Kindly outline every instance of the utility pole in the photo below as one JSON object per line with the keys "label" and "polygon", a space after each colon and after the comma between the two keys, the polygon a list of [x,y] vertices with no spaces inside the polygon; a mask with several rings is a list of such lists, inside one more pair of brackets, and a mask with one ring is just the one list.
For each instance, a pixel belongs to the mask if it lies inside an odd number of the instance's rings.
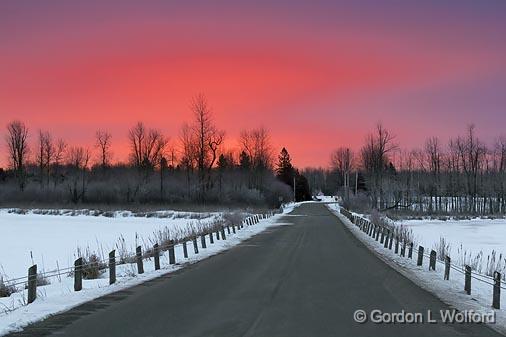
{"label": "utility pole", "polygon": [[355,195],[357,195],[358,191],[358,170],[355,175]]}
{"label": "utility pole", "polygon": [[293,196],[295,202],[296,200],[296,178],[294,174],[293,183]]}

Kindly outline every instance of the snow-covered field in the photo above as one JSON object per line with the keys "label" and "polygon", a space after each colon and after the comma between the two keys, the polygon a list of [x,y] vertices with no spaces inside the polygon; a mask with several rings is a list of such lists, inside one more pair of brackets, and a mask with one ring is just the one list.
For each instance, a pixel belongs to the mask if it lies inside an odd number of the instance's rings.
{"label": "snow-covered field", "polygon": [[[395,269],[421,287],[433,293],[444,302],[461,311],[468,310],[487,314],[493,311],[495,315],[496,323],[489,326],[505,335],[506,331],[506,312],[504,305],[506,298],[506,291],[501,291],[501,297],[502,309],[491,309],[493,288],[491,280],[476,275],[472,280],[472,295],[467,295],[464,291],[464,275],[458,271],[452,268],[450,272],[450,280],[444,281],[444,266],[437,262],[436,271],[428,271],[428,258],[424,258],[423,266],[417,266],[415,258],[410,259],[394,253],[394,250],[385,249],[384,245],[370,237],[345,217],[339,213],[339,204],[329,204],[328,208],[349,228],[351,232],[388,265]],[[439,240],[437,233],[441,230],[436,227],[424,238],[419,243],[428,242],[433,239]],[[488,235],[480,238],[481,232],[477,231],[474,235],[476,242],[486,243]],[[418,228],[415,235],[420,236],[431,230]],[[459,237],[460,241],[466,239],[471,241],[471,233]],[[460,231],[457,224],[454,231]],[[497,241],[492,239],[492,243]],[[478,278],[486,282],[479,281]],[[474,226],[469,224],[470,228]],[[501,240],[500,236],[497,240]]]}
{"label": "snow-covered field", "polygon": [[[135,264],[117,265],[117,282],[109,286],[107,270],[99,279],[83,280],[83,290],[78,292],[73,291],[73,277],[65,274],[59,278],[52,278],[49,285],[37,287],[37,300],[26,306],[26,291],[17,292],[6,298],[0,298],[0,335],[19,330],[24,326],[53,314],[64,311],[85,302],[112,292],[127,288],[183,267],[187,264],[196,262],[225,250],[272,226],[283,224],[276,222],[280,215],[273,216],[254,225],[244,227],[235,234],[227,235],[226,240],[216,240],[211,245],[207,236],[207,248],[203,249],[198,241],[199,253],[195,255],[191,241],[188,245],[188,259],[183,258],[183,249],[181,244],[175,246],[176,264],[171,266],[168,262],[168,252],[160,255],[161,270],[155,271],[152,260],[144,260],[144,274],[138,276]],[[62,259],[68,255],[72,261],[75,250],[75,244],[84,245],[88,244],[97,246],[96,240],[105,247],[113,247],[118,235],[129,237],[129,242],[134,248],[136,232],[148,236],[155,230],[168,226],[184,226],[192,219],[168,219],[127,217],[123,218],[107,218],[84,216],[40,216],[30,215],[23,219],[23,215],[14,216],[3,213],[0,217],[0,226],[7,226],[5,220],[12,220],[4,232],[12,229],[16,232],[10,236],[8,241],[2,236],[2,244],[7,244],[19,253],[26,249],[22,237],[34,235],[28,242],[40,251],[41,260],[43,255],[47,269],[47,256],[57,259]],[[5,259],[9,265],[15,265],[11,260],[16,260],[18,255],[12,255],[2,246],[1,257]],[[75,238],[77,232],[82,239],[73,242],[74,246],[70,243],[60,244],[67,239]],[[291,212],[298,204],[285,205],[283,213]],[[204,218],[200,221],[210,221],[220,215],[216,213]],[[15,220],[21,228],[24,224],[24,229],[15,227]],[[43,234],[51,231],[53,235]],[[15,233],[21,237],[16,238]],[[108,235],[102,235],[106,231]]]}
{"label": "snow-covered field", "polygon": [[219,213],[205,213],[203,219],[195,220],[196,214],[172,212],[168,217],[138,217],[128,213],[117,213],[114,217],[82,215],[73,216],[67,215],[58,215],[20,214],[10,213],[6,210],[0,210],[0,274],[9,279],[25,276],[29,267],[33,264],[37,264],[39,271],[47,271],[72,266],[77,254],[77,248],[84,250],[88,248],[100,256],[107,256],[110,250],[114,249],[120,237],[124,238],[126,247],[130,252],[134,252],[136,244],[144,246],[148,244],[153,237],[155,231],[162,230],[166,227],[172,231],[183,229],[189,224],[199,221],[204,224],[212,221],[219,217]]}
{"label": "snow-covered field", "polygon": [[481,251],[485,258],[495,251],[498,257],[502,252],[504,258],[506,251],[506,219],[481,219],[477,218],[470,220],[406,220],[395,222],[399,225],[402,224],[413,231],[415,241],[424,246],[431,249],[439,242],[440,238],[444,238],[450,245],[450,256],[453,260],[457,261],[464,252],[476,257]]}

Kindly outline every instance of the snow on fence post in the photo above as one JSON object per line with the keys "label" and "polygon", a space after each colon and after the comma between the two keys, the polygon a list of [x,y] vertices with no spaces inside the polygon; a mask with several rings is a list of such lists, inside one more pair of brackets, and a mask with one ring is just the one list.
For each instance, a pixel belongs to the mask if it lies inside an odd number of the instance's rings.
{"label": "snow on fence post", "polygon": [[500,298],[501,278],[501,273],[500,273],[496,271],[494,273],[494,279],[493,296],[493,300],[492,307],[495,309],[500,309]]}
{"label": "snow on fence post", "polygon": [[413,242],[410,242],[408,253],[408,258],[412,259],[410,258],[412,258],[413,250],[413,246],[414,246]]}
{"label": "snow on fence post", "polygon": [[451,259],[447,254],[445,257],[445,267],[444,276],[444,280],[449,280],[450,271]]}
{"label": "snow on fence post", "polygon": [[221,228],[221,234],[222,240],[226,240],[225,228],[223,225]]}
{"label": "snow on fence post", "polygon": [[138,274],[142,274],[144,273],[142,255],[142,251],[141,246],[137,246],[136,249],[136,260],[137,264]]}
{"label": "snow on fence post", "polygon": [[465,265],[465,282],[464,289],[469,296],[471,293],[471,268],[469,265]]}
{"label": "snow on fence post", "polygon": [[429,264],[429,270],[436,270],[436,260],[437,254],[435,250],[431,250]]}
{"label": "snow on fence post", "polygon": [[194,249],[194,253],[197,254],[200,252],[198,250],[197,237],[194,237],[192,240]]}
{"label": "snow on fence post", "polygon": [[159,247],[158,243],[155,243],[153,247],[154,267],[156,271],[160,269],[160,260]]}
{"label": "snow on fence post", "polygon": [[175,247],[174,240],[170,240],[169,250],[169,264],[175,264],[175,250],[174,245]]}
{"label": "snow on fence post", "polygon": [[186,241],[187,240],[183,241],[183,250],[184,258],[188,258],[187,243]]}
{"label": "snow on fence post", "polygon": [[29,304],[36,300],[37,293],[36,289],[37,287],[37,266],[36,264],[29,267],[28,272],[28,296],[27,303]]}
{"label": "snow on fence post", "polygon": [[423,246],[419,246],[418,251],[418,252],[417,266],[422,266],[423,260],[424,251],[424,247]]}
{"label": "snow on fence post", "polygon": [[82,274],[83,262],[83,258],[81,257],[77,259],[76,258],[74,265],[74,291],[78,291],[82,290],[82,280],[83,276]]}
{"label": "snow on fence post", "polygon": [[109,284],[112,284],[116,282],[116,269],[115,254],[115,250],[112,250],[109,254],[109,258],[108,262],[109,268]]}
{"label": "snow on fence post", "polygon": [[205,234],[202,234],[201,237],[201,246],[202,248],[206,248],[206,245]]}

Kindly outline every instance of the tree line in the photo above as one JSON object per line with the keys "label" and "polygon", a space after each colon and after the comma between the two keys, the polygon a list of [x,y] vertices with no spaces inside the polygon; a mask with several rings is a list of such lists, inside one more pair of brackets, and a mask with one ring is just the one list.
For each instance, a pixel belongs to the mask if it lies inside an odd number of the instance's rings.
{"label": "tree line", "polygon": [[326,193],[338,193],[349,203],[361,201],[367,203],[368,207],[384,211],[390,210],[431,214],[504,214],[506,210],[506,137],[498,137],[493,145],[488,145],[477,137],[475,126],[471,124],[462,135],[452,137],[445,143],[437,137],[428,137],[421,148],[413,149],[401,149],[394,135],[382,125],[378,124],[373,132],[367,136],[360,150],[354,151],[348,147],[341,147],[331,153],[330,168],[320,169],[309,169],[304,172],[313,187]]}
{"label": "tree line", "polygon": [[[298,198],[310,198],[309,187],[290,162],[275,163],[269,131],[262,127],[242,131],[239,138],[239,151],[229,150],[224,147],[225,132],[216,125],[211,108],[205,96],[200,94],[192,98],[190,106],[193,118],[190,122],[183,124],[175,146],[169,146],[168,138],[158,129],[149,127],[140,121],[128,130],[129,158],[124,164],[113,160],[113,138],[111,133],[104,129],[96,130],[95,144],[91,147],[69,145],[65,140],[55,137],[47,130],[38,130],[34,147],[29,145],[30,132],[27,126],[19,120],[12,121],[7,126],[5,137],[9,167],[5,170],[0,168],[0,202],[5,205],[30,204],[83,204],[180,203],[202,203],[239,204],[275,206],[294,199],[293,186],[294,182],[300,184]],[[298,177],[293,182],[287,176]]]}

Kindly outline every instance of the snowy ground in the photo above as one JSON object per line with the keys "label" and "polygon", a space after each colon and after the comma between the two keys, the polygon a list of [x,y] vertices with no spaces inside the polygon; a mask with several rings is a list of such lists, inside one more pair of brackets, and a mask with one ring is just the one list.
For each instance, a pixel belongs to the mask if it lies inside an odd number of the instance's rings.
{"label": "snowy ground", "polygon": [[[175,249],[177,265],[169,265],[167,252],[160,256],[161,270],[154,271],[153,260],[144,260],[145,274],[138,275],[134,264],[118,265],[117,270],[118,280],[113,286],[108,284],[108,271],[104,273],[101,278],[94,280],[83,280],[83,290],[79,292],[73,291],[73,277],[67,276],[51,279],[52,283],[46,286],[38,287],[37,298],[32,304],[25,305],[27,292],[23,291],[12,294],[9,298],[0,298],[0,335],[19,330],[24,326],[53,314],[64,311],[85,302],[109,293],[130,287],[169,272],[182,268],[187,264],[196,262],[229,248],[272,226],[281,224],[275,222],[281,215],[276,215],[251,226],[246,226],[235,234],[227,235],[227,240],[216,240],[211,245],[207,236],[207,249],[201,249],[200,237],[198,243],[200,253],[195,255],[191,241],[188,245],[188,259],[184,259],[182,245],[177,245]],[[48,255],[61,257],[61,254],[72,254],[76,249],[69,244],[64,244],[66,252],[59,254],[59,244],[64,238],[73,237],[75,233],[86,232],[86,241],[79,241],[79,245],[88,242],[93,243],[97,234],[106,231],[111,232],[108,238],[113,242],[108,242],[104,236],[100,236],[101,245],[108,245],[113,246],[118,234],[124,234],[127,230],[131,236],[138,232],[149,234],[152,230],[162,226],[166,226],[168,219],[143,219],[126,217],[122,219],[112,219],[81,216],[73,217],[52,216],[52,221],[44,218],[46,222],[54,222],[54,228],[57,232],[70,223],[70,229],[65,229],[65,235],[39,237],[39,241],[52,240],[50,245],[38,245],[46,261]],[[46,225],[44,230],[40,229],[41,223],[34,219],[29,228],[3,230],[2,232],[16,230],[18,235],[25,236],[31,232],[35,238],[41,231],[48,232]],[[13,249],[23,250],[24,244],[22,239],[18,239],[12,236],[9,243]],[[290,213],[298,204],[290,204],[285,206],[283,213]],[[7,260],[16,259],[16,255],[11,255],[7,250],[3,250],[0,256],[8,256]],[[0,219],[14,219],[2,213]],[[185,219],[176,219],[175,225],[184,225],[180,222]],[[54,253],[42,252],[42,246]],[[9,242],[2,237],[3,242],[0,246]],[[9,226],[15,227],[14,222],[10,222]]]}
{"label": "snowy ground", "polygon": [[147,246],[154,237],[154,232],[166,228],[172,231],[185,228],[188,224],[200,222],[204,224],[212,221],[219,217],[220,213],[205,213],[202,219],[193,219],[199,217],[198,213],[168,212],[162,215],[168,217],[142,217],[134,216],[129,212],[119,212],[112,217],[84,215],[71,216],[67,215],[42,215],[31,212],[27,214],[18,214],[12,213],[7,210],[0,210],[0,273],[7,279],[25,276],[29,267],[33,264],[37,264],[39,272],[72,266],[76,258],[77,248],[84,249],[88,248],[100,256],[106,256],[117,245],[119,237],[124,237],[126,249],[134,253],[136,245]]}
{"label": "snowy ground", "polygon": [[[445,281],[443,277],[444,271],[444,266],[438,262],[435,271],[428,271],[428,260],[425,256],[423,266],[416,266],[416,260],[403,257],[394,253],[394,250],[385,249],[383,245],[370,237],[353,224],[345,217],[339,213],[339,206],[336,204],[329,204],[328,208],[349,228],[351,232],[379,257],[386,263],[394,268],[418,285],[434,294],[447,304],[461,311],[468,310],[472,310],[483,313],[495,312],[496,323],[489,326],[494,329],[504,334],[506,333],[506,309],[496,310],[491,308],[493,287],[486,278],[485,282],[479,281],[475,278],[472,279],[472,295],[467,295],[464,291],[464,275],[453,269],[451,269],[449,281]],[[503,309],[506,299],[505,290],[501,291],[501,301]],[[412,254],[415,257],[416,253]]]}
{"label": "snowy ground", "polygon": [[481,219],[477,218],[470,220],[405,220],[396,222],[397,225],[401,224],[412,230],[414,235],[415,241],[424,246],[431,249],[439,242],[440,238],[444,238],[450,245],[450,254],[447,254],[455,261],[461,259],[464,252],[472,256],[476,256],[482,252],[485,260],[494,250],[498,256],[502,253],[506,253],[506,219]]}

